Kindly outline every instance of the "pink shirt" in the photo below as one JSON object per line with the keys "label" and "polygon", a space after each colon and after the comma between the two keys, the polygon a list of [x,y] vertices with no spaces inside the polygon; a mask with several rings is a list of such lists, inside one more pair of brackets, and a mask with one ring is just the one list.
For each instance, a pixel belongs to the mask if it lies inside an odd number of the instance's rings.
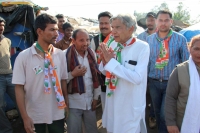
{"label": "pink shirt", "polygon": [[[25,97],[25,102],[26,110],[30,118],[32,118],[33,122],[36,123],[45,123],[50,124],[53,122],[51,121],[59,120],[64,118],[64,109],[58,109],[55,92],[52,86],[51,87],[51,93],[49,94],[45,94],[44,91],[44,58],[38,54],[37,53],[35,49],[35,44],[29,48],[21,52],[16,59],[13,72],[13,77],[12,82],[13,84],[17,84],[24,85]],[[52,57],[59,80],[68,78],[66,60],[64,53],[59,49],[55,48],[52,54]],[[38,71],[40,70],[41,72]]]}

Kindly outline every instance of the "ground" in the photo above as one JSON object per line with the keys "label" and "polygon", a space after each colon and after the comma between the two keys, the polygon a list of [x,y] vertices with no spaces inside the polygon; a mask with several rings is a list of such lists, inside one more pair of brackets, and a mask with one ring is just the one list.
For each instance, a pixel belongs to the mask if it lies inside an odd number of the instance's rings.
{"label": "ground", "polygon": [[[101,121],[102,113],[102,108],[100,103],[97,107],[96,114],[97,118],[97,122],[98,132],[101,133],[107,133],[106,131],[102,126],[102,119]],[[18,124],[21,122],[17,119],[14,121],[12,121],[12,124],[14,129],[14,133],[25,133],[23,129],[23,128],[22,124]],[[146,123],[147,127],[147,133],[157,133],[157,130],[155,129],[150,129],[148,125],[148,123]],[[149,112],[148,114],[150,108],[147,106],[146,109],[146,122],[148,122],[148,116]],[[147,94],[147,104],[151,103],[149,102],[150,100],[150,96],[148,95],[148,91]]]}

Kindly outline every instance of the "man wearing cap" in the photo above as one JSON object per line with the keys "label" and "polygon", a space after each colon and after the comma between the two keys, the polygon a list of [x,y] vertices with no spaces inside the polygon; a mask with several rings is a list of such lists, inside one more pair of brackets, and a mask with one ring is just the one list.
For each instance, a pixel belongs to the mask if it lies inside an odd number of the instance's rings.
{"label": "man wearing cap", "polygon": [[146,23],[147,29],[143,32],[137,36],[137,38],[146,42],[147,37],[155,32],[156,28],[156,22],[155,24],[156,18],[156,14],[153,12],[149,12],[148,14],[147,12],[146,19]]}
{"label": "man wearing cap", "polygon": [[[146,42],[147,37],[155,32],[156,28],[156,14],[153,12],[149,12],[148,14],[147,12],[146,19],[146,23],[147,29],[143,32],[137,36],[137,38]],[[150,100],[150,106],[151,104],[150,108],[149,117],[149,127],[151,128],[155,128],[156,126],[156,122],[155,115],[152,102]],[[150,96],[149,97],[150,93],[149,95],[149,90],[147,87],[147,94],[149,98]]]}
{"label": "man wearing cap", "polygon": [[149,44],[150,48],[150,55],[148,71],[148,81],[149,81],[148,85],[153,104],[155,113],[158,130],[159,133],[168,133],[165,122],[164,110],[166,91],[169,76],[173,70],[176,66],[178,64],[185,61],[189,59],[189,54],[186,42],[186,38],[184,37],[180,34],[174,31],[170,28],[172,24],[173,20],[172,19],[172,13],[168,11],[164,10],[161,10],[157,13],[156,18],[156,26],[158,29],[158,31],[147,38],[147,43]]}

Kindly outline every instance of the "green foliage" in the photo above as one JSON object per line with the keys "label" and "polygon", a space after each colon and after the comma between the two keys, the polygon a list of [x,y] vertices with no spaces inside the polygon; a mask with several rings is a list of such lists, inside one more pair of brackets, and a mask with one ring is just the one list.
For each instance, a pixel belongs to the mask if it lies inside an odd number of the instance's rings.
{"label": "green foliage", "polygon": [[168,4],[166,2],[162,3],[160,6],[156,6],[150,10],[155,13],[156,13],[160,10],[169,10]]}
{"label": "green foliage", "polygon": [[179,20],[183,22],[189,23],[190,17],[190,11],[187,11],[189,10],[185,8],[182,2],[181,1],[177,7],[176,13],[175,11],[173,14],[173,19],[175,20]]}
{"label": "green foliage", "polygon": [[135,11],[134,12],[134,16],[135,16],[137,20],[139,20],[143,18],[145,18],[147,13],[139,13]]}
{"label": "green foliage", "polygon": [[[191,20],[190,17],[190,12],[185,5],[181,2],[179,2],[178,6],[177,6],[175,11],[171,11],[169,8],[168,4],[166,2],[162,3],[159,7],[158,5],[151,9],[151,12],[157,13],[160,10],[168,10],[172,12],[173,19],[175,20],[179,20],[185,23],[192,24],[194,24],[200,22],[200,14],[195,20]],[[140,20],[141,18],[145,18],[145,17],[147,13],[141,13],[134,11],[134,16],[136,16],[137,20]]]}

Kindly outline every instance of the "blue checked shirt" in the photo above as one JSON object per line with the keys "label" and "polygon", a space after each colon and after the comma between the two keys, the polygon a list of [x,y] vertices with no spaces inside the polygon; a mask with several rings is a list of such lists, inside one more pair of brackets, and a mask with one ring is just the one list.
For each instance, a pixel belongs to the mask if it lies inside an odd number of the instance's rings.
{"label": "blue checked shirt", "polygon": [[[176,32],[173,31],[173,33],[169,42],[169,61],[167,65],[162,70],[158,69],[155,68],[155,64],[158,56],[159,54],[159,48],[160,44],[156,37],[158,37],[158,33],[155,33],[147,37],[147,43],[149,44],[150,48],[150,56],[148,70],[148,77],[156,79],[168,80],[171,73],[176,66],[177,65],[189,59],[189,52],[187,47],[186,38],[180,34]],[[167,38],[165,38],[161,39],[160,37],[160,40],[163,40]]]}
{"label": "blue checked shirt", "polygon": [[149,35],[147,31],[147,28],[146,30],[138,35],[137,38],[141,40],[146,42],[147,40],[147,38]]}

